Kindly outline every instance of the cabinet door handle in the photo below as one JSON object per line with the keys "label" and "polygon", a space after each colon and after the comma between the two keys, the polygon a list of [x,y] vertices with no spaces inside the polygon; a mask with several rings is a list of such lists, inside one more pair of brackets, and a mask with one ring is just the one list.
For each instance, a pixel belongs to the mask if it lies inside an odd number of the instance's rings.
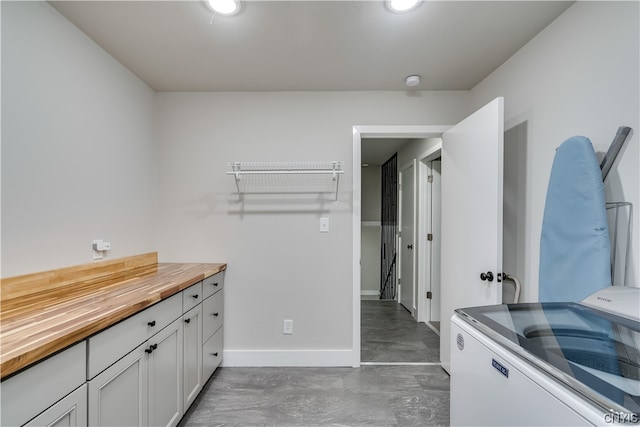
{"label": "cabinet door handle", "polygon": [[217,357],[219,353],[217,352],[213,353],[211,353],[212,356]]}
{"label": "cabinet door handle", "polygon": [[217,282],[216,282],[211,284],[215,287],[216,287],[220,284]]}
{"label": "cabinet door handle", "polygon": [[219,314],[217,311],[216,313],[212,313],[213,316],[217,317]]}
{"label": "cabinet door handle", "polygon": [[149,354],[151,354],[153,352],[153,348],[150,347],[150,348],[145,349],[144,351]]}
{"label": "cabinet door handle", "polygon": [[154,344],[149,347],[153,350],[156,350],[158,346],[158,344]]}
{"label": "cabinet door handle", "polygon": [[189,318],[185,319],[184,318],[184,322],[188,324],[189,322],[190,324],[191,319]]}
{"label": "cabinet door handle", "polygon": [[148,326],[150,327],[154,327],[156,325],[156,321],[154,320],[149,322],[148,321]]}
{"label": "cabinet door handle", "polygon": [[195,294],[191,296],[195,299],[199,298],[199,295],[197,294]]}

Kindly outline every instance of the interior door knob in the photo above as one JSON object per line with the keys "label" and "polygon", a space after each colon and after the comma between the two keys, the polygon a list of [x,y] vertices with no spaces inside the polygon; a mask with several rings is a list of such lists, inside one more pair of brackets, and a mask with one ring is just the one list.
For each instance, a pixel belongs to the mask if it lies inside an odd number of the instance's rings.
{"label": "interior door knob", "polygon": [[494,276],[492,272],[490,271],[486,273],[484,273],[484,272],[480,274],[480,277],[482,281],[487,281],[492,282],[494,278]]}

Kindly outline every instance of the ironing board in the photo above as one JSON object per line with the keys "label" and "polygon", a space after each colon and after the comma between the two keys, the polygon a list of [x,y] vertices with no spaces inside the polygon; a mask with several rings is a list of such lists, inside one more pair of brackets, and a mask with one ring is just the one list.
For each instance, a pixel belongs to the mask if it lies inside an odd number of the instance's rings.
{"label": "ironing board", "polygon": [[587,137],[575,136],[562,143],[556,152],[552,167],[545,206],[540,245],[539,288],[539,302],[578,302],[599,289],[611,286],[610,242],[604,194],[602,174],[591,141]]}

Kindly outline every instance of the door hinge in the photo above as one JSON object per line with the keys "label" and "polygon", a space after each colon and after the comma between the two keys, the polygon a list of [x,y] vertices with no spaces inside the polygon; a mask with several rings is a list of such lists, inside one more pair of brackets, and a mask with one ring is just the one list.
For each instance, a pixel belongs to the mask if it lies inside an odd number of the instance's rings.
{"label": "door hinge", "polygon": [[432,233],[428,233],[427,235],[427,239],[428,241],[432,241],[433,239],[433,235]]}
{"label": "door hinge", "polygon": [[429,175],[427,178],[427,179],[429,183],[433,183],[433,179],[434,179],[433,175]]}
{"label": "door hinge", "polygon": [[427,291],[426,296],[427,299],[432,299],[432,293],[431,291]]}

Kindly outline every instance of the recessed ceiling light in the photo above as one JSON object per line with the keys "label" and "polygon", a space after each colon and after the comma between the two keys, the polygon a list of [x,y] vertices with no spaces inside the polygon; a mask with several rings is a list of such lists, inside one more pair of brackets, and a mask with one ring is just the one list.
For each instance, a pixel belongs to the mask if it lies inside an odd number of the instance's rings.
{"label": "recessed ceiling light", "polygon": [[205,2],[208,6],[211,9],[218,14],[227,15],[227,16],[236,14],[240,9],[240,0],[206,0]]}
{"label": "recessed ceiling light", "polygon": [[395,12],[405,12],[410,10],[416,7],[420,2],[420,0],[387,0],[386,3],[389,9]]}

